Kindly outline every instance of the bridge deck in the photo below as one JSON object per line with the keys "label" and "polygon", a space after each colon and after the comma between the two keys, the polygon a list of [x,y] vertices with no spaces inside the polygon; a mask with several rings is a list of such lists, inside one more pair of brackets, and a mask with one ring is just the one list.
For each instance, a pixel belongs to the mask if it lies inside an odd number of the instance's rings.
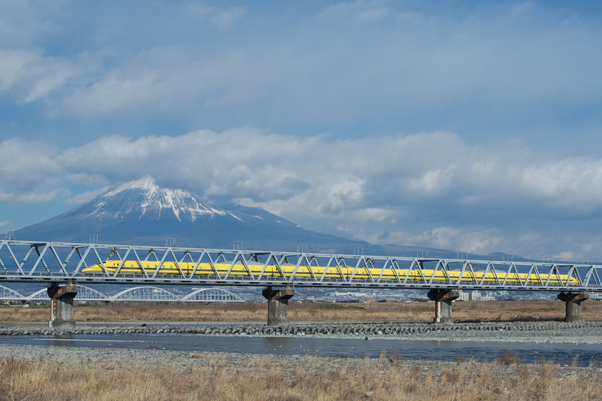
{"label": "bridge deck", "polygon": [[80,283],[209,285],[214,286],[277,286],[366,288],[494,290],[512,290],[593,292],[602,291],[600,265],[549,262],[545,263],[418,257],[409,257],[327,254],[321,253],[162,247],[109,244],[5,240],[0,240],[0,282],[66,282],[70,280]]}

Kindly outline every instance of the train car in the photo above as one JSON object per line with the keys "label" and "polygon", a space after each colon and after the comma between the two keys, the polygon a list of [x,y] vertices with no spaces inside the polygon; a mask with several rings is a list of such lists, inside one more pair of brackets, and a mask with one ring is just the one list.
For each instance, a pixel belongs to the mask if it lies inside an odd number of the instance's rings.
{"label": "train car", "polygon": [[303,278],[335,279],[376,280],[380,278],[380,282],[403,280],[414,281],[427,281],[440,282],[457,281],[462,273],[461,283],[481,283],[495,284],[499,282],[509,284],[523,284],[527,283],[535,285],[543,283],[554,285],[563,285],[567,283],[574,286],[581,283],[572,276],[556,274],[551,275],[546,274],[510,273],[502,272],[492,273],[452,270],[419,269],[371,268],[364,267],[358,268],[346,266],[312,266],[311,270],[306,266],[299,266],[284,264],[279,267],[275,265],[251,264],[245,265],[238,263],[233,266],[229,263],[202,263],[182,262],[178,264],[174,262],[144,261],[131,261],[109,260],[101,264],[97,264],[84,268],[81,272],[85,274],[114,274],[119,270],[119,274],[175,275],[183,274],[209,278],[216,275],[216,270],[222,278],[230,271],[229,277],[250,277],[249,271],[255,277],[262,273],[265,278],[286,276],[291,277],[296,268],[295,277]]}

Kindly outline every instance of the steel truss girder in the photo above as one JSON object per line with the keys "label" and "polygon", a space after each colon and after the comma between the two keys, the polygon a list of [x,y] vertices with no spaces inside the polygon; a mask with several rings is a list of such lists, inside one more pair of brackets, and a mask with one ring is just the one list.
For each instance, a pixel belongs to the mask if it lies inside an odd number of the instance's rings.
{"label": "steel truss girder", "polygon": [[[80,283],[113,284],[240,286],[279,286],[355,288],[423,289],[551,291],[602,292],[601,265],[546,262],[542,263],[530,262],[411,257],[352,255],[298,252],[264,251],[128,245],[9,240],[0,240],[0,282],[58,283],[72,281]],[[104,265],[109,260],[119,262],[112,271]],[[94,274],[83,272],[91,266],[100,266]],[[177,273],[162,273],[162,269],[168,265]],[[126,261],[136,263],[139,268],[125,267]],[[221,262],[229,267],[220,273],[218,266]],[[144,268],[145,261],[155,263],[153,268]]]}

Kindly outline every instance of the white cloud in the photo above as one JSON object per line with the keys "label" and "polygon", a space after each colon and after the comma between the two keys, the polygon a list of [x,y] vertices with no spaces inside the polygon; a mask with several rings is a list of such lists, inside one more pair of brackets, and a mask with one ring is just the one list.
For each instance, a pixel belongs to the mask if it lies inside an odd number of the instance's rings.
{"label": "white cloud", "polygon": [[[150,174],[161,184],[219,197],[243,199],[305,225],[323,222],[359,238],[372,238],[387,229],[398,243],[416,243],[485,250],[523,249],[528,254],[578,255],[596,251],[594,229],[578,229],[602,214],[602,161],[596,147],[586,148],[587,157],[568,157],[558,145],[556,154],[546,154],[504,141],[523,132],[504,133],[499,123],[538,129],[548,145],[546,125],[571,138],[561,143],[575,143],[573,126],[591,126],[590,144],[598,135],[594,110],[599,110],[602,76],[601,30],[596,18],[585,18],[536,3],[467,7],[457,12],[446,7],[366,0],[325,4],[323,10],[299,7],[300,14],[269,10],[258,6],[226,8],[151,2],[141,18],[138,6],[95,4],[97,14],[63,1],[0,1],[0,96],[33,121],[20,121],[17,112],[10,130],[0,127],[2,139],[22,128],[23,137],[34,138],[54,123],[66,129],[64,144],[18,139],[0,141],[0,198],[17,202],[64,201],[68,194],[52,192],[71,183],[98,188]],[[443,131],[409,135],[368,136],[373,132],[411,131],[468,125],[485,145],[497,133],[501,136],[496,146],[470,144],[457,135]],[[234,129],[223,132],[199,131],[184,135],[160,136],[174,126],[227,127],[270,127],[277,132],[302,132],[305,137],[270,134],[257,129]],[[101,120],[109,132],[131,132],[132,137],[90,134],[84,128]],[[571,238],[549,233],[548,226],[562,232],[561,218],[573,223]],[[94,191],[65,200],[70,205],[90,197]],[[317,128],[336,131],[335,135],[311,136]],[[145,133],[152,120],[154,134]],[[354,139],[339,138],[352,131]],[[529,227],[537,219],[542,227]]]}
{"label": "white cloud", "polygon": [[56,161],[57,151],[54,145],[40,141],[26,141],[18,138],[14,138],[0,142],[0,188],[4,186],[25,192],[30,192],[41,185],[51,177],[58,173],[61,170]]}
{"label": "white cloud", "polygon": [[29,204],[45,203],[50,201],[54,199],[59,195],[64,194],[69,192],[64,189],[60,189],[45,193],[30,192],[21,194],[8,193],[4,192],[0,192],[0,201],[5,201],[22,203]]}
{"label": "white cloud", "polygon": [[235,22],[241,18],[245,13],[246,11],[244,7],[233,7],[229,9],[218,13],[211,18],[211,23],[216,26],[219,30],[226,31],[232,28]]}
{"label": "white cloud", "polygon": [[30,44],[40,38],[44,38],[61,31],[61,25],[56,20],[60,15],[60,9],[67,1],[46,0],[24,0],[20,1],[0,1],[0,45],[21,46]]}
{"label": "white cloud", "polygon": [[190,4],[185,6],[185,11],[188,16],[196,18],[202,18],[208,15],[209,13],[213,11],[213,8],[199,4]]}
{"label": "white cloud", "polygon": [[501,228],[494,228],[482,230],[476,229],[452,227],[439,227],[414,235],[404,231],[382,232],[383,233],[352,232],[354,239],[364,240],[374,244],[392,244],[427,248],[431,247],[475,254],[486,255],[495,252],[503,252],[511,256],[571,261],[582,261],[593,257],[600,258],[602,255],[592,244],[599,243],[602,239],[601,235],[569,235],[561,230],[551,230],[543,232],[534,231],[528,227],[522,227],[517,230],[510,230],[500,224]]}
{"label": "white cloud", "polygon": [[377,21],[392,13],[388,7],[384,6],[384,2],[376,0],[369,1],[361,0],[350,3],[343,2],[328,7],[321,13],[320,17],[351,18],[361,21]]}
{"label": "white cloud", "polygon": [[585,157],[572,158],[525,167],[522,173],[522,187],[536,197],[541,198],[553,199],[555,204],[565,207],[588,208],[596,208],[601,205],[595,199],[602,199],[602,160]]}
{"label": "white cloud", "polygon": [[[476,253],[487,253],[498,250],[528,255],[550,253],[551,243],[572,243],[563,252],[582,254],[592,252],[585,235],[562,238],[549,229],[549,240],[533,226],[532,216],[561,228],[563,220],[595,218],[602,210],[602,159],[572,158],[557,159],[525,149],[509,153],[504,146],[489,147],[467,145],[455,134],[444,132],[339,140],[324,135],[307,138],[266,133],[260,130],[244,128],[226,131],[220,134],[204,130],[173,137],[153,136],[131,139],[120,136],[103,137],[86,144],[61,151],[53,150],[41,143],[29,144],[18,139],[0,142],[0,171],[4,173],[0,182],[6,189],[0,195],[1,200],[40,202],[66,194],[40,190],[49,187],[52,180],[101,187],[150,175],[161,185],[189,190],[204,195],[239,200],[246,205],[261,207],[310,228],[321,222],[357,238],[375,242],[438,247]],[[72,205],[89,199],[98,192],[90,191],[71,198],[65,204]],[[431,229],[419,231],[405,227],[424,226],[428,221]],[[382,236],[383,228],[391,232],[387,237]]]}
{"label": "white cloud", "polygon": [[64,90],[69,83],[78,79],[84,74],[89,73],[93,70],[84,58],[72,60],[62,57],[53,57],[44,55],[41,49],[0,49],[0,87],[0,93],[5,92],[13,95],[18,103],[30,103],[42,99],[48,100],[49,96],[59,90]]}
{"label": "white cloud", "polygon": [[76,195],[66,200],[64,204],[69,207],[74,207],[87,202],[91,200],[95,197],[101,193],[105,192],[109,187],[104,187],[99,189],[91,191],[87,191]]}
{"label": "white cloud", "polygon": [[496,251],[501,251],[500,246],[503,245],[504,239],[503,235],[497,229],[481,230],[476,230],[448,227],[439,227],[417,235],[412,235],[406,232],[400,231],[389,233],[385,236],[373,234],[366,238],[362,238],[372,243],[381,244],[395,244],[413,246],[433,247],[438,248],[478,254],[486,254]]}
{"label": "white cloud", "polygon": [[148,173],[161,181],[203,192],[207,195],[252,199],[262,205],[285,214],[298,212],[317,216],[337,214],[354,210],[377,211],[399,210],[400,205],[409,205],[420,210],[420,203],[459,208],[487,207],[491,205],[538,204],[542,209],[590,212],[602,208],[602,160],[590,158],[573,158],[551,161],[544,155],[523,150],[517,154],[507,153],[504,148],[486,149],[465,144],[454,134],[442,132],[413,135],[399,135],[332,142],[323,136],[308,138],[269,134],[253,129],[236,129],[219,134],[209,131],[198,131],[175,137],[144,137],[132,140],[119,136],[104,137],[82,146],[68,149],[47,162],[64,170],[78,172],[77,180],[92,180],[98,182],[111,182],[135,179]]}
{"label": "white cloud", "polygon": [[[310,16],[291,23],[267,23],[252,13],[236,40],[222,42],[214,39],[191,41],[190,37],[207,37],[202,27],[211,23],[223,30],[229,29],[247,13],[244,8],[219,9],[193,5],[184,7],[188,14],[201,21],[182,38],[136,42],[138,36],[86,37],[90,42],[85,51],[53,51],[54,41],[40,33],[26,43],[12,42],[0,46],[3,62],[0,68],[0,90],[20,102],[43,102],[48,117],[130,116],[132,112],[148,115],[159,114],[188,120],[218,122],[220,126],[271,126],[282,123],[292,127],[302,122],[346,124],[399,116],[429,116],[452,113],[460,120],[472,120],[476,114],[502,121],[509,121],[508,116],[547,116],[546,110],[558,111],[597,101],[602,87],[602,55],[597,51],[602,33],[598,25],[584,20],[563,19],[527,8],[520,14],[539,16],[534,23],[519,23],[512,7],[502,7],[491,13],[474,11],[464,18],[432,12],[419,14],[407,11],[407,6],[387,2],[359,1],[326,6],[321,18]],[[125,28],[92,18],[90,29],[113,32]],[[56,26],[45,34],[62,32],[63,13],[49,12]],[[36,25],[44,26],[47,16],[29,10]],[[380,20],[379,24],[355,24],[359,20]],[[263,36],[252,30],[259,26],[270,34]],[[165,24],[179,25],[166,14]],[[324,16],[341,16],[336,22]]]}

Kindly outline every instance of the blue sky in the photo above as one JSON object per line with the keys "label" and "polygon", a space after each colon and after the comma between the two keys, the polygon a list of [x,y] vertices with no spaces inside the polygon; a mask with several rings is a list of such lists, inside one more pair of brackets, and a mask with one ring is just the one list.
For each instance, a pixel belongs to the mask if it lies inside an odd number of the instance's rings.
{"label": "blue sky", "polygon": [[602,258],[600,225],[602,214],[602,8],[598,2],[535,2],[373,1],[336,2],[48,1],[0,1],[0,229],[19,228],[54,216],[95,195],[101,188],[150,175],[162,186],[186,189],[201,195],[267,209],[308,228],[374,242],[438,247],[481,253],[500,251],[531,257],[552,256],[565,259]]}

